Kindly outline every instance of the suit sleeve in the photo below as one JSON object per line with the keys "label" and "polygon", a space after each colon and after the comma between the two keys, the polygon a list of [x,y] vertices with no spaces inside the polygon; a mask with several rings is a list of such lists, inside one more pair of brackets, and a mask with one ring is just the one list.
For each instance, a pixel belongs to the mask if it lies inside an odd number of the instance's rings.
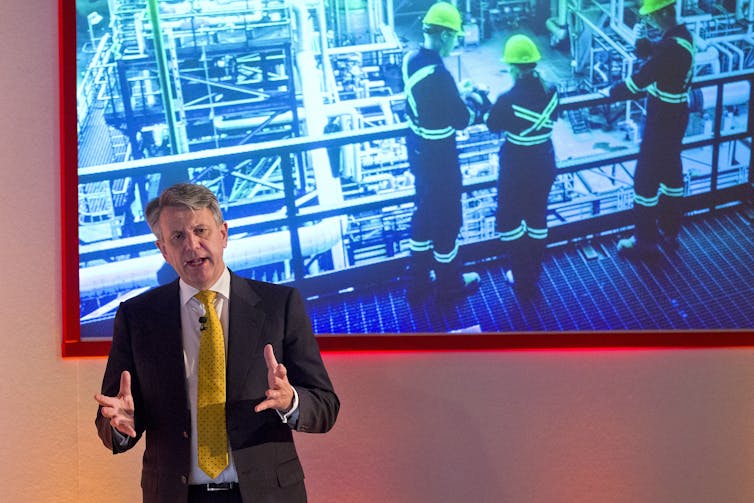
{"label": "suit sleeve", "polygon": [[137,434],[135,438],[127,437],[125,444],[121,443],[113,431],[108,419],[101,415],[101,407],[98,407],[95,422],[99,436],[105,446],[115,454],[129,450],[138,442],[144,430],[140,420],[140,412],[143,408],[139,393],[138,378],[135,371],[130,341],[130,335],[126,313],[127,309],[122,303],[116,314],[114,322],[114,330],[111,347],[101,388],[101,393],[107,396],[117,396],[120,388],[120,376],[123,370],[128,370],[131,374],[132,379],[131,384],[134,401],[135,427]]}
{"label": "suit sleeve", "polygon": [[299,416],[296,429],[303,432],[322,433],[329,431],[335,423],[339,410],[340,404],[322,360],[317,341],[313,334],[310,320],[306,312],[303,300],[297,289],[292,289],[287,302],[285,316],[284,351],[283,362],[288,372],[289,381],[297,390],[299,397]]}

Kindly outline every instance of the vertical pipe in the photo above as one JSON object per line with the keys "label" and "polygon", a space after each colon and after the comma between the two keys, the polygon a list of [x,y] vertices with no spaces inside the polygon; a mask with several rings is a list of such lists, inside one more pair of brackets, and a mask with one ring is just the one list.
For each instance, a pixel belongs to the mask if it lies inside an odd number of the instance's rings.
{"label": "vertical pipe", "polygon": [[[313,27],[309,19],[309,9],[305,0],[299,0],[290,4],[291,11],[297,22],[297,43],[295,49],[295,60],[301,86],[301,94],[306,114],[306,122],[307,134],[312,135],[321,134],[327,122],[324,110],[319,77],[321,72],[317,67],[312,48]],[[332,176],[326,148],[319,148],[307,152],[314,175],[320,203],[325,204],[341,202],[343,198],[340,181]],[[294,271],[300,280],[305,270],[296,255],[301,256],[300,241],[297,233],[299,223],[296,217],[295,199],[289,207],[289,219],[291,226],[291,245],[294,252]],[[344,266],[339,262],[343,256],[341,252],[342,241],[332,247],[332,258],[336,269]],[[302,152],[299,165],[303,169],[304,164]],[[293,183],[293,178],[285,180],[286,186]],[[334,217],[330,221],[335,221],[341,217]]]}
{"label": "vertical pipe", "polygon": [[[121,59],[116,62],[117,77],[121,92],[121,97],[123,105],[123,111],[126,122],[126,130],[129,140],[134,148],[132,150],[137,153],[139,148],[135,148],[138,144],[137,136],[138,130],[131,102],[132,95],[124,61]],[[118,109],[114,101],[114,94],[110,94],[113,96],[113,113]],[[139,153],[137,158],[142,158]]]}
{"label": "vertical pipe", "polygon": [[171,150],[173,154],[178,154],[178,139],[176,131],[175,116],[173,108],[173,99],[171,86],[169,81],[167,60],[165,51],[160,23],[157,0],[148,0],[148,10],[152,29],[156,60],[164,108],[171,146]]}
{"label": "vertical pipe", "polygon": [[297,217],[298,209],[296,205],[295,182],[293,178],[293,169],[292,156],[284,153],[281,157],[281,165],[280,167],[283,178],[284,193],[291,249],[291,263],[293,270],[294,279],[299,280],[305,278],[305,272],[299,232],[299,223]]}
{"label": "vertical pipe", "polygon": [[324,90],[327,95],[332,98],[337,98],[337,85],[335,81],[333,68],[329,53],[329,47],[327,33],[327,26],[324,2],[319,2],[317,9],[317,14],[320,36],[320,48]]}
{"label": "vertical pipe", "polygon": [[[710,191],[712,194],[717,191],[719,166],[719,156],[724,107],[723,94],[724,84],[718,83],[716,89],[716,102],[714,123],[713,136],[715,140],[712,145],[711,173],[710,176]],[[714,194],[712,198],[713,203],[709,209],[714,211],[714,202],[715,198]]]}
{"label": "vertical pipe", "polygon": [[561,27],[565,27],[567,23],[567,0],[558,0],[558,8],[557,17],[558,23]]}
{"label": "vertical pipe", "polygon": [[369,42],[375,42],[374,34],[379,33],[379,25],[378,25],[374,15],[374,11],[373,7],[374,3],[372,0],[366,0],[366,8],[368,21],[369,31]]}

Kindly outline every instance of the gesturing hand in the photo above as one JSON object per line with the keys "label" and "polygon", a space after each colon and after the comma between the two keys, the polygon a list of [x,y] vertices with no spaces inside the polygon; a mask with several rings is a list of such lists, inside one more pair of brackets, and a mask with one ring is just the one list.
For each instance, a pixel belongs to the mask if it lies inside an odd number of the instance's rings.
{"label": "gesturing hand", "polygon": [[294,394],[287,377],[287,371],[284,365],[277,362],[271,345],[267,344],[264,348],[264,355],[268,372],[267,371],[269,389],[265,393],[266,399],[260,403],[255,408],[255,412],[260,412],[270,408],[279,410],[284,413],[288,411],[292,407]]}
{"label": "gesturing hand", "polygon": [[110,419],[110,424],[120,432],[131,437],[136,437],[134,417],[134,405],[133,398],[131,394],[131,377],[129,371],[123,371],[121,375],[120,384],[120,389],[117,397],[111,397],[98,393],[94,397],[101,407],[101,412],[103,416]]}

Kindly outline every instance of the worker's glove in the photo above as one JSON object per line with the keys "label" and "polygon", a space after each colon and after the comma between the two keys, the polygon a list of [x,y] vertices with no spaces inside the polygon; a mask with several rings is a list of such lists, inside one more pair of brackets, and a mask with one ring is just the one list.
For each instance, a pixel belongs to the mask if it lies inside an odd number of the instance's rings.
{"label": "worker's glove", "polygon": [[635,53],[637,57],[641,59],[645,59],[652,55],[653,50],[653,46],[651,41],[647,38],[641,38],[636,41],[635,48]]}
{"label": "worker's glove", "polygon": [[476,89],[466,97],[465,101],[467,105],[474,113],[474,118],[473,123],[478,124],[484,122],[485,116],[492,106],[490,99],[489,101],[488,91]]}
{"label": "worker's glove", "polygon": [[464,100],[472,93],[473,93],[476,87],[473,82],[469,79],[465,79],[458,84],[459,93]]}

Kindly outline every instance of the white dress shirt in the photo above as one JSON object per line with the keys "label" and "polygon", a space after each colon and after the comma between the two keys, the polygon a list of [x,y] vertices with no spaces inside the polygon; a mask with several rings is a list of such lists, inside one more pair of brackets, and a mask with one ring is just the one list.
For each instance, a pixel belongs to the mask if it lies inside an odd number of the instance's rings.
{"label": "white dress shirt", "polygon": [[[238,478],[232,455],[229,455],[229,463],[225,470],[219,474],[217,478],[212,479],[198,466],[197,427],[197,388],[198,384],[197,373],[200,339],[200,325],[199,318],[205,316],[205,310],[203,304],[193,296],[200,291],[181,280],[179,281],[180,289],[181,322],[186,384],[191,417],[191,458],[189,478],[189,484],[199,484],[211,482],[237,482]],[[226,354],[228,345],[228,320],[230,285],[230,274],[226,268],[218,281],[208,289],[216,292],[215,309],[222,325]],[[230,453],[230,444],[227,451]]]}
{"label": "white dress shirt", "polygon": [[[180,289],[181,319],[186,385],[191,417],[191,470],[189,476],[189,484],[201,484],[211,482],[237,482],[238,478],[232,455],[229,456],[229,463],[225,470],[219,474],[217,478],[212,479],[198,466],[197,427],[197,388],[198,384],[197,371],[200,342],[200,325],[199,318],[205,315],[204,305],[193,296],[200,291],[181,280],[179,281]],[[215,307],[222,326],[226,356],[228,347],[230,288],[230,274],[227,267],[215,284],[208,289],[217,293]],[[282,421],[294,428],[297,423],[298,415],[298,394],[294,387],[294,398],[291,410],[284,414],[277,410]],[[231,453],[230,444],[227,451]]]}

